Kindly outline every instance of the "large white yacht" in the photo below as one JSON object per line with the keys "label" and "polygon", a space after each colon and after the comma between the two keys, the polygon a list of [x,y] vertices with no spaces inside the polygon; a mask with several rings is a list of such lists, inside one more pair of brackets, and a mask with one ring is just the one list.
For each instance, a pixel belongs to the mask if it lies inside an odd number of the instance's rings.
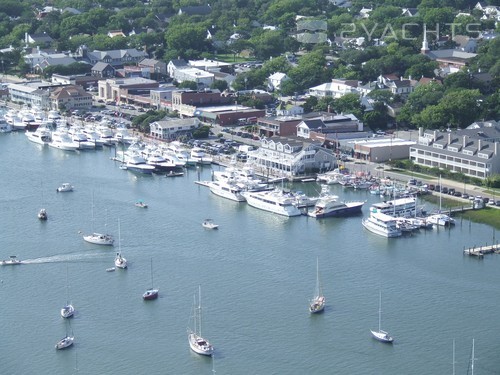
{"label": "large white yacht", "polygon": [[79,149],[79,144],[73,141],[65,129],[58,129],[52,133],[52,142],[49,143],[49,146],[55,148],[68,151],[75,151]]}
{"label": "large white yacht", "polygon": [[211,181],[208,185],[212,193],[221,197],[229,199],[234,201],[241,202],[246,201],[246,198],[242,195],[242,191],[240,187],[234,184],[228,182],[220,181]]}
{"label": "large white yacht", "polygon": [[0,116],[0,133],[7,133],[12,131],[12,127],[11,124],[9,124],[3,116]]}
{"label": "large white yacht", "polygon": [[294,199],[288,194],[283,192],[282,190],[277,189],[270,191],[251,192],[249,191],[241,193],[246,199],[248,204],[253,207],[278,214],[291,217],[292,216],[300,216],[302,213],[296,205]]}
{"label": "large white yacht", "polygon": [[52,139],[52,133],[48,126],[42,125],[41,125],[33,132],[26,131],[26,133],[25,133],[29,141],[42,145],[45,145],[50,143]]}
{"label": "large white yacht", "polygon": [[194,147],[191,151],[190,156],[191,161],[197,164],[205,165],[209,165],[212,164],[213,160],[212,156],[207,155],[204,149],[198,147]]}
{"label": "large white yacht", "polygon": [[146,160],[142,156],[137,153],[129,155],[125,158],[126,163],[125,164],[127,169],[133,172],[135,172],[143,174],[151,174],[156,170],[155,166],[146,163]]}
{"label": "large white yacht", "polygon": [[308,213],[308,215],[317,218],[333,217],[348,216],[357,214],[361,213],[361,209],[365,202],[363,201],[344,202],[338,201],[339,196],[333,195],[328,195],[322,197],[317,201],[313,211]]}
{"label": "large white yacht", "polygon": [[398,228],[396,219],[393,217],[380,212],[375,209],[371,209],[369,217],[362,220],[362,224],[365,228],[373,233],[386,237],[398,237],[402,235],[402,231]]}

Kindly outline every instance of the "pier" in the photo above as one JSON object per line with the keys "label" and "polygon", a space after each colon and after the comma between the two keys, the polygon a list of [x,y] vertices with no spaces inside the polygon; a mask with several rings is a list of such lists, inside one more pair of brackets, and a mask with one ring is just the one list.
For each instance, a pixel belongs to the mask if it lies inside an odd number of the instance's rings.
{"label": "pier", "polygon": [[463,255],[475,256],[479,258],[482,258],[485,254],[489,254],[493,253],[500,254],[500,246],[498,243],[493,245],[488,245],[476,247],[464,248],[463,253],[465,254]]}

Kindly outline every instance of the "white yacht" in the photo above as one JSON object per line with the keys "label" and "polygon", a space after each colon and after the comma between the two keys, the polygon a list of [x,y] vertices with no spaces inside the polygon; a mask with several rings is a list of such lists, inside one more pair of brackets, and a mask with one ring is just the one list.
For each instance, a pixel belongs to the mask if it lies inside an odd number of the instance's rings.
{"label": "white yacht", "polygon": [[155,166],[146,163],[146,160],[140,155],[136,153],[131,155],[130,155],[126,158],[125,165],[127,169],[133,172],[144,174],[151,174],[156,170]]}
{"label": "white yacht", "polygon": [[46,145],[50,143],[52,139],[52,133],[50,129],[46,126],[40,126],[33,132],[26,131],[26,135],[28,139],[32,142],[42,145]]}
{"label": "white yacht", "polygon": [[240,187],[234,184],[228,182],[220,181],[211,181],[208,185],[212,193],[221,197],[229,199],[234,201],[241,202],[246,201],[246,198],[242,195],[242,191]]}
{"label": "white yacht", "polygon": [[197,164],[205,165],[209,165],[212,164],[213,160],[212,156],[207,155],[204,149],[198,147],[194,147],[191,151],[190,156],[191,161]]}
{"label": "white yacht", "polygon": [[300,216],[302,213],[296,205],[294,199],[281,190],[276,189],[271,191],[249,192],[251,191],[243,192],[242,194],[246,199],[248,204],[253,207],[263,210],[286,216]]}
{"label": "white yacht", "polygon": [[61,116],[58,111],[54,110],[50,110],[47,115],[47,119],[51,121],[55,121],[61,119]]}
{"label": "white yacht", "polygon": [[116,142],[124,144],[131,144],[135,143],[139,141],[138,137],[134,136],[129,133],[128,129],[124,128],[118,128],[114,136]]}
{"label": "white yacht", "polygon": [[68,151],[75,151],[79,149],[79,144],[73,141],[65,129],[58,129],[52,133],[52,142],[49,143],[49,146],[55,148]]}
{"label": "white yacht", "polygon": [[357,214],[361,213],[361,209],[365,202],[364,201],[342,202],[338,201],[339,196],[333,195],[328,195],[320,197],[315,206],[313,211],[308,213],[308,215],[316,218],[335,217],[348,216]]}
{"label": "white yacht", "polygon": [[455,220],[446,214],[438,213],[439,214],[434,214],[427,217],[426,219],[427,223],[429,223],[438,226],[450,226],[455,224]]}
{"label": "white yacht", "polygon": [[11,124],[9,124],[5,118],[0,116],[0,133],[7,133],[12,131],[12,127]]}
{"label": "white yacht", "polygon": [[118,252],[116,255],[114,262],[116,268],[122,269],[126,269],[127,267],[127,260],[121,254],[121,252]]}
{"label": "white yacht", "polygon": [[386,237],[398,237],[402,235],[402,231],[398,228],[396,220],[394,217],[387,215],[376,210],[372,209],[368,218],[362,220],[362,224],[365,228],[373,233]]}
{"label": "white yacht", "polygon": [[107,234],[95,233],[96,232],[93,233],[82,237],[87,242],[99,245],[105,245],[109,246],[113,245],[114,241],[113,237],[111,235]]}
{"label": "white yacht", "polygon": [[55,348],[58,350],[66,349],[67,348],[73,345],[74,341],[74,336],[66,336],[60,340],[55,344]]}
{"label": "white yacht", "polygon": [[420,212],[415,212],[422,210],[417,210],[415,197],[406,197],[404,198],[400,198],[389,201],[386,201],[378,203],[374,203],[371,207],[382,213],[395,217],[414,217]]}
{"label": "white yacht", "polygon": [[69,128],[68,133],[71,138],[74,142],[78,144],[78,149],[81,150],[86,150],[93,149],[97,148],[95,143],[88,140],[88,136],[83,131],[83,129],[77,126],[73,126]]}

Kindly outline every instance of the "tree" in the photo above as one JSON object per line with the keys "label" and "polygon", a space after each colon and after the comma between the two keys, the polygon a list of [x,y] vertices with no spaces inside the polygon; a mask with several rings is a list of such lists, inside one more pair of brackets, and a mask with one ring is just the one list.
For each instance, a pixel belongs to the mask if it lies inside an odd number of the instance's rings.
{"label": "tree", "polygon": [[362,105],[358,94],[351,93],[353,94],[346,94],[339,98],[334,100],[333,107],[334,111],[338,113],[353,114],[359,119],[363,119],[364,106]]}
{"label": "tree", "polygon": [[[322,112],[328,112],[333,111],[334,105],[335,105],[335,101],[333,97],[327,96],[328,97],[323,97],[316,101],[318,102],[313,106],[313,110],[315,111]],[[309,104],[313,104],[312,102]]]}
{"label": "tree", "polygon": [[380,102],[375,102],[373,106],[373,110],[365,113],[363,117],[363,121],[365,125],[367,125],[370,129],[374,130],[379,129],[383,129],[387,128],[387,126],[389,119],[387,108],[384,103]]}
{"label": "tree", "polygon": [[226,81],[217,79],[218,80],[214,80],[214,81],[210,87],[213,89],[216,89],[220,91],[221,92],[225,91],[228,87],[228,83]]}
{"label": "tree", "polygon": [[201,52],[210,50],[206,38],[206,30],[201,23],[181,23],[181,24],[171,25],[165,34],[165,39],[168,49],[178,51],[181,57],[189,57],[187,51],[192,50]]}
{"label": "tree", "polygon": [[178,86],[178,88],[186,88],[192,90],[198,90],[198,84],[194,81],[182,81]]}

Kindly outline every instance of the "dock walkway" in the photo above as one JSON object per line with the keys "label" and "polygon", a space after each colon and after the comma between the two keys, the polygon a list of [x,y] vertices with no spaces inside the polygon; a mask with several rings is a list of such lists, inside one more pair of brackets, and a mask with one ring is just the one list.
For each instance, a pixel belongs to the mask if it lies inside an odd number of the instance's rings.
{"label": "dock walkway", "polygon": [[488,245],[476,247],[471,247],[463,250],[464,255],[475,256],[479,258],[482,258],[485,254],[489,254],[493,253],[500,254],[500,246],[498,243],[493,245]]}

